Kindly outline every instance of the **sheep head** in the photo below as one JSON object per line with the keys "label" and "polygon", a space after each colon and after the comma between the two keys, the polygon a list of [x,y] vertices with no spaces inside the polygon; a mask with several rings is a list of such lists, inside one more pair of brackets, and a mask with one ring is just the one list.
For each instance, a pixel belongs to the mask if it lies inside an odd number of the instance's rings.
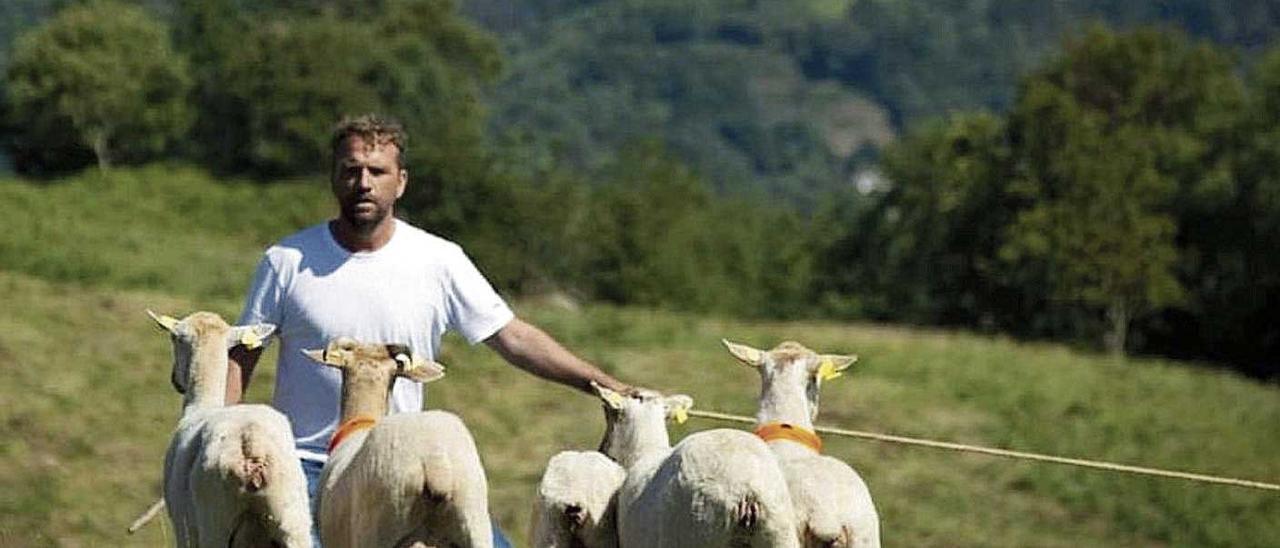
{"label": "sheep head", "polygon": [[177,392],[185,394],[191,387],[195,376],[203,373],[191,370],[193,358],[202,351],[220,355],[219,363],[223,364],[223,371],[212,371],[206,374],[225,376],[226,351],[235,346],[244,346],[250,349],[261,347],[265,341],[276,329],[275,325],[266,323],[238,326],[230,326],[216,313],[200,311],[191,314],[180,320],[147,310],[148,314],[157,325],[169,333],[173,344],[174,358],[171,381]]}
{"label": "sheep head", "polygon": [[364,343],[343,336],[330,341],[324,349],[312,350],[303,350],[303,353],[319,363],[331,366],[343,371],[344,379],[360,379],[377,382],[390,387],[392,380],[397,376],[424,383],[431,382],[444,377],[445,366],[412,352],[407,345],[399,344]]}
{"label": "sheep head", "polygon": [[785,398],[789,395],[803,394],[810,420],[816,419],[819,402],[819,391],[823,382],[837,378],[859,358],[855,355],[819,354],[794,341],[784,341],[768,352],[762,351],[743,344],[722,340],[728,351],[740,362],[757,370],[762,380],[762,393],[764,398]]}
{"label": "sheep head", "polygon": [[606,417],[606,430],[599,451],[626,466],[642,452],[654,448],[670,447],[665,421],[671,419],[682,423],[687,417],[687,413],[693,404],[692,398],[686,395],[663,395],[655,391],[638,388],[627,396],[593,382],[591,386],[602,401]]}

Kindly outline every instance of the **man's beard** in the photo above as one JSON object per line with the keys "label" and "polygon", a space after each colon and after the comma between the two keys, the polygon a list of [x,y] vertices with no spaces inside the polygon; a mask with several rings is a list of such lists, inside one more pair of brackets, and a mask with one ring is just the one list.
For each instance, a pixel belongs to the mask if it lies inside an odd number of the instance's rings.
{"label": "man's beard", "polygon": [[348,223],[359,232],[367,232],[372,230],[376,227],[389,215],[389,211],[375,204],[374,209],[371,213],[363,214],[358,211],[357,204],[345,209],[343,216]]}

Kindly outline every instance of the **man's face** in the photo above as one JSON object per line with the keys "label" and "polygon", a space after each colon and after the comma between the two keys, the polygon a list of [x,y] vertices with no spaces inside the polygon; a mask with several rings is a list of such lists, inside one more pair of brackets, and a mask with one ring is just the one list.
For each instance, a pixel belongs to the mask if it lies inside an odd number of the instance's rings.
{"label": "man's face", "polygon": [[351,136],[341,142],[336,153],[331,183],[332,190],[339,204],[341,218],[359,228],[372,228],[392,214],[395,201],[403,194],[407,180],[407,172],[401,168],[398,147],[389,143],[380,145],[368,144],[361,136]]}

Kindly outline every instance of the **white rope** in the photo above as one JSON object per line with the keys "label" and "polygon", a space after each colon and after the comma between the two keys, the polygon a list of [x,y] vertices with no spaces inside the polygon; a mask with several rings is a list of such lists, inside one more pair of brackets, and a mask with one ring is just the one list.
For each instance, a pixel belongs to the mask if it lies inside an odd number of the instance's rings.
{"label": "white rope", "polygon": [[[1046,462],[1128,473],[1180,479],[1200,482],[1231,485],[1265,490],[1280,491],[1280,485],[1255,481],[1127,465],[1094,460],[1080,459],[954,443],[860,431],[818,426],[815,431],[826,434],[901,444],[922,446],[956,451],[977,453],[1008,458]],[[757,423],[754,418],[709,411],[689,410],[688,415],[704,418],[752,424]]]}
{"label": "white rope", "polygon": [[149,522],[165,505],[164,499],[160,498],[155,503],[130,525],[126,532],[131,535],[135,533]]}

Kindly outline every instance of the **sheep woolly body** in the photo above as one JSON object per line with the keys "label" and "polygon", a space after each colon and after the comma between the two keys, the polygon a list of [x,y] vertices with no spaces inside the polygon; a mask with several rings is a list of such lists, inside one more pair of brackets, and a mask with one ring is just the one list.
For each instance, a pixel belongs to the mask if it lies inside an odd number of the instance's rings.
{"label": "sheep woolly body", "polygon": [[552,457],[539,485],[535,501],[530,538],[534,548],[613,548],[618,546],[616,519],[616,496],[626,477],[626,470],[606,456],[596,451],[564,451]]}
{"label": "sheep woolly body", "polygon": [[[863,479],[847,464],[837,459],[819,454],[803,444],[787,439],[777,439],[768,443],[784,473],[795,507],[798,532],[806,547],[847,547],[868,548],[880,546],[879,519],[869,491]],[[786,423],[812,431],[818,410],[818,394],[822,382],[840,376],[840,372],[857,360],[855,356],[819,355],[795,342],[785,342],[766,353],[748,346],[724,341],[730,352],[743,363],[757,369],[763,381],[756,426],[772,423]]]}
{"label": "sheep woolly body", "polygon": [[471,434],[456,415],[441,411],[387,415],[387,394],[397,375],[426,383],[444,375],[442,366],[409,355],[407,348],[390,345],[360,343],[346,338],[331,341],[324,351],[307,351],[314,360],[343,370],[342,422],[361,416],[378,418],[374,427],[353,432],[333,449],[321,475],[317,511],[323,545],[332,548],[367,546],[438,546],[491,547],[493,539],[487,497],[487,481]]}
{"label": "sheep woolly body", "polygon": [[198,311],[180,321],[166,316],[150,315],[172,335],[175,359],[171,381],[184,397],[184,408],[165,457],[164,498],[175,529],[175,545],[182,547],[210,547],[282,545],[287,547],[310,548],[312,523],[304,478],[294,446],[290,425],[283,415],[266,405],[224,405],[228,347],[243,343],[253,344],[271,333],[273,325],[229,326],[216,314]]}
{"label": "sheep woolly body", "polygon": [[737,430],[719,429],[692,434],[671,448],[664,419],[693,405],[687,396],[664,397],[645,390],[627,398],[597,386],[606,405],[607,427],[602,450],[625,467],[628,475],[618,494],[619,545],[623,547],[720,547],[725,546],[798,547],[790,496],[783,476],[767,446],[757,437]]}

